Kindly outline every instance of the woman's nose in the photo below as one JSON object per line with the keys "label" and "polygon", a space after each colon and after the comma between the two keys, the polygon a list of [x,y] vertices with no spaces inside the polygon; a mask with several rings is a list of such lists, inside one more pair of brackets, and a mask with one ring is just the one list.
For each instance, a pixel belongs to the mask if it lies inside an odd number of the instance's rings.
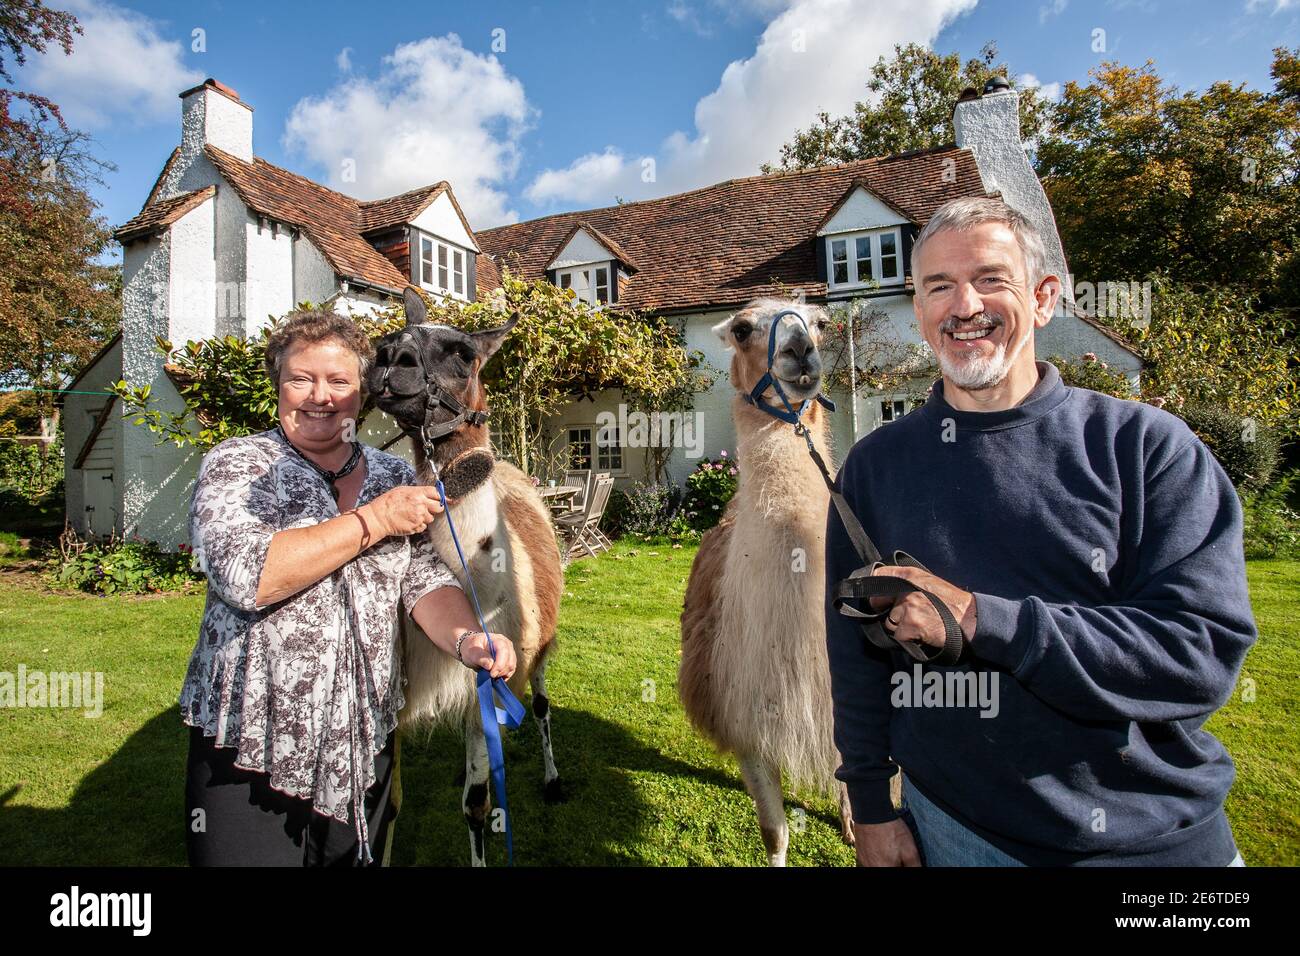
{"label": "woman's nose", "polygon": [[318,379],[312,383],[311,398],[314,403],[318,405],[327,405],[330,399],[331,393],[328,382],[322,379]]}

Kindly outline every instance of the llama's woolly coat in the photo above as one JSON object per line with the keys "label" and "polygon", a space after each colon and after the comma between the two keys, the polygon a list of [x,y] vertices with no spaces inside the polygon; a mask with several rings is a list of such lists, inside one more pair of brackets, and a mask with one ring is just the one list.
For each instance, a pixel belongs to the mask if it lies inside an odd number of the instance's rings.
{"label": "llama's woolly coat", "polygon": [[[679,692],[691,724],[722,750],[760,757],[767,765],[784,770],[792,787],[834,793],[838,755],[832,737],[833,724],[824,619],[824,537],[830,496],[802,438],[789,426],[736,399],[734,412],[738,436],[739,486],[719,525],[705,534],[693,565],[684,604]],[[820,454],[829,461],[827,418],[815,404],[804,417]]]}

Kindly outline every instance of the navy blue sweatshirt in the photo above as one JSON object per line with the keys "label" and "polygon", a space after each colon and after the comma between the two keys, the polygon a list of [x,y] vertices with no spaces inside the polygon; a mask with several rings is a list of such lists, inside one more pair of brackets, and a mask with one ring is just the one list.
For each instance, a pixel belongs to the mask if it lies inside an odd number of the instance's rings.
{"label": "navy blue sweatshirt", "polygon": [[[940,380],[923,407],[872,432],[853,447],[840,471],[838,486],[883,555],[904,549],[940,577],[975,594],[976,630],[967,652],[954,667],[920,665],[901,651],[877,651],[853,621],[826,607],[836,740],[856,822],[873,823],[894,819],[888,782],[900,765],[916,788],[956,820],[1028,865],[1228,865],[1237,853],[1222,805],[1235,773],[1226,749],[1201,726],[1232,694],[1243,659],[1256,637],[1245,577],[1241,509],[1232,484],[1210,452],[1179,418],[1151,406],[1064,385],[1055,366],[1038,361],[1039,382],[1024,402],[1009,410],[983,413],[955,410],[944,399]],[[833,507],[827,534],[827,589],[861,565]],[[959,680],[989,689],[992,699],[932,696],[927,707],[923,687]]]}

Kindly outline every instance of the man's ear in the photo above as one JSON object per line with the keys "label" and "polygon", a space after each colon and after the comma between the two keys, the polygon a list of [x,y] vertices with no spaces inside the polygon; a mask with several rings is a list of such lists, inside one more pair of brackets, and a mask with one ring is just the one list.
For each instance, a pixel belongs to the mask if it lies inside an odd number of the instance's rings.
{"label": "man's ear", "polygon": [[1046,326],[1051,320],[1060,302],[1062,294],[1062,285],[1059,277],[1052,275],[1047,275],[1040,281],[1034,291],[1035,303],[1035,326],[1039,328]]}
{"label": "man's ear", "polygon": [[469,334],[474,339],[476,348],[483,365],[497,352],[508,335],[519,322],[519,316],[516,312],[510,320],[501,326],[495,328],[477,331]]}

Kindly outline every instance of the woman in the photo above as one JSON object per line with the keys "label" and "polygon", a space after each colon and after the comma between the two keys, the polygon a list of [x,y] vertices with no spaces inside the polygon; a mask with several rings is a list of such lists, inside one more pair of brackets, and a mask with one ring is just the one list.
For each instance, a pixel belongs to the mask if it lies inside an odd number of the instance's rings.
{"label": "woman", "polygon": [[204,617],[180,697],[183,721],[191,727],[186,789],[188,853],[192,865],[371,865],[384,848],[395,813],[389,801],[397,714],[402,706],[399,616],[403,607],[433,642],[468,666],[509,678],[516,666],[513,644],[494,633],[495,660],[460,585],[422,532],[441,510],[435,489],[415,485],[414,469],[402,460],[351,440],[363,398],[362,383],[374,350],[352,321],[325,311],[298,311],[277,328],[268,341],[265,366],[279,393],[278,428],[222,442],[208,453],[201,466],[190,514],[191,543],[209,582]]}

